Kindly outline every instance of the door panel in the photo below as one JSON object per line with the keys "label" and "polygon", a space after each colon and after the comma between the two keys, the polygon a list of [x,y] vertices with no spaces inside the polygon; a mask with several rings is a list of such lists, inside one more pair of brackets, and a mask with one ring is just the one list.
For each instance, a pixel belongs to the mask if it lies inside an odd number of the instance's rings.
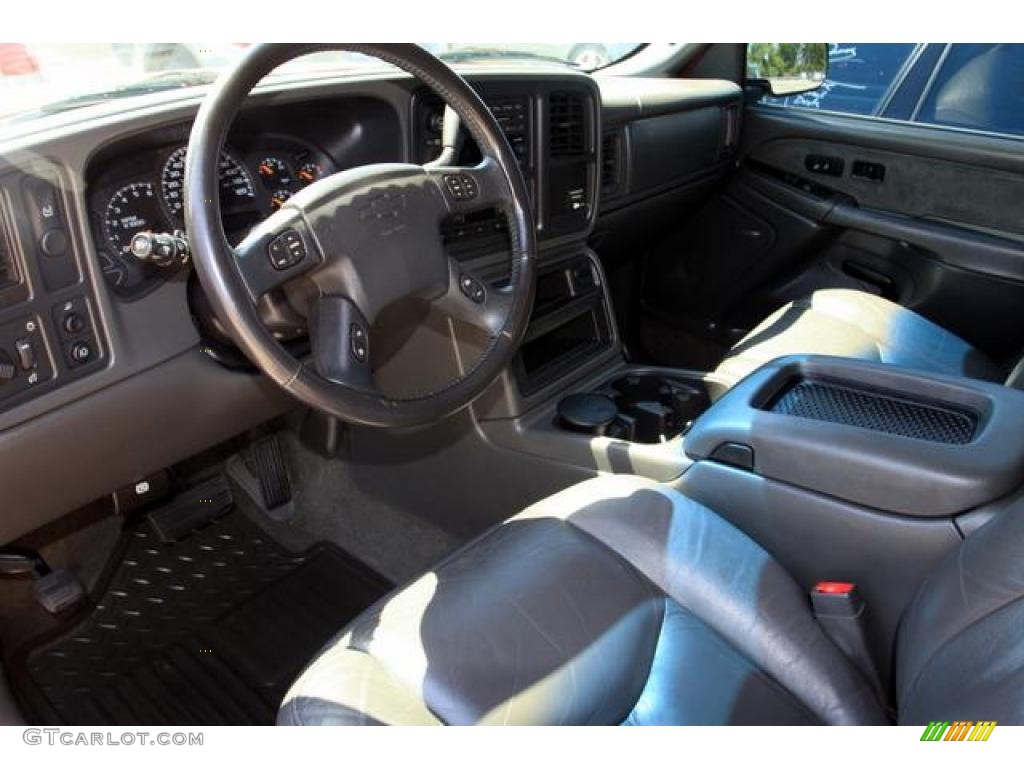
{"label": "door panel", "polygon": [[[780,305],[822,287],[852,287],[886,296],[927,316],[999,360],[1016,355],[1024,344],[1024,141],[898,122],[759,105],[746,110],[741,168],[720,194],[647,257],[644,302],[653,313],[680,326],[703,328],[707,336],[726,344]],[[756,248],[743,238],[754,237]]]}

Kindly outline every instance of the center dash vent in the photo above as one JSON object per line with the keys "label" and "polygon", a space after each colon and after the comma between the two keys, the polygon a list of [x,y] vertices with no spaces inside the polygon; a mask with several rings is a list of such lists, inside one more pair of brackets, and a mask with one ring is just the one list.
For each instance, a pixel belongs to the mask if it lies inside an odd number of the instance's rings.
{"label": "center dash vent", "polygon": [[554,158],[576,156],[586,154],[586,142],[585,100],[583,94],[568,92],[553,92],[549,98],[550,121],[549,128],[550,155]]}

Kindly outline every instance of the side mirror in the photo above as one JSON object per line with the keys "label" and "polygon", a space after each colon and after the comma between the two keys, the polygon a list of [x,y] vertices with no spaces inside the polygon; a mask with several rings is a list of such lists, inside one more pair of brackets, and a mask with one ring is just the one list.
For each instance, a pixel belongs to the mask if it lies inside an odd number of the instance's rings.
{"label": "side mirror", "polygon": [[828,64],[828,45],[824,43],[750,43],[747,47],[746,75],[748,83],[759,86],[774,96],[786,96],[814,90],[820,87],[826,79]]}

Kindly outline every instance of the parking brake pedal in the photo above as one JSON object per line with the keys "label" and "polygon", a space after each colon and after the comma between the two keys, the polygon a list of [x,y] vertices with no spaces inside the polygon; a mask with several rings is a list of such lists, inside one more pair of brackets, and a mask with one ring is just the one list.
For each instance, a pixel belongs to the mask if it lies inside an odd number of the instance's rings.
{"label": "parking brake pedal", "polygon": [[224,475],[218,475],[180,493],[168,503],[146,514],[146,520],[154,533],[163,543],[170,543],[185,537],[195,530],[230,511],[234,501],[231,489]]}
{"label": "parking brake pedal", "polygon": [[77,605],[86,599],[86,589],[72,572],[62,569],[52,570],[39,553],[31,549],[9,546],[0,548],[0,576],[20,576],[29,574],[33,577],[32,593],[37,602],[49,613],[55,614]]}

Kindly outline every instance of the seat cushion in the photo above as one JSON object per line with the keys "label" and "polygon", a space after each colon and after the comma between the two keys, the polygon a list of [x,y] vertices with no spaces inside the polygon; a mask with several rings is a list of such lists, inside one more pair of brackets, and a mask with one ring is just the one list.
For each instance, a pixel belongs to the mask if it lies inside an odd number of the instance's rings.
{"label": "seat cushion", "polygon": [[279,724],[682,724],[885,723],[886,717],[865,680],[820,629],[810,613],[807,596],[762,548],[711,511],[663,486],[632,476],[607,476],[583,483],[545,500],[458,551],[424,576],[382,600],[331,641],[294,684],[280,709]]}
{"label": "seat cushion", "polygon": [[791,302],[771,315],[731,349],[714,373],[731,383],[737,382],[770,360],[789,354],[816,354],[840,356],[886,363],[933,372],[1001,382],[1006,374],[999,366],[966,342],[911,310],[877,296],[855,290],[831,289],[816,292],[806,299]]}

